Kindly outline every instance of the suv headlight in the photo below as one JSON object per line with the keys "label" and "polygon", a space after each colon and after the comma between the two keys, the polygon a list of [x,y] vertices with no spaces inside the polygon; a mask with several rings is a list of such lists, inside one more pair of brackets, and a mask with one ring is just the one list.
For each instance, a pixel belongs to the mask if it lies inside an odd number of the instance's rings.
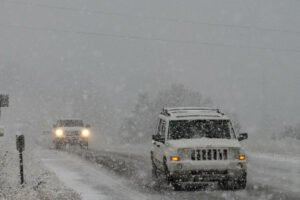
{"label": "suv headlight", "polygon": [[56,137],[60,138],[64,136],[64,131],[61,129],[57,129],[55,132]]}
{"label": "suv headlight", "polygon": [[242,161],[246,160],[246,156],[244,150],[240,148],[234,148],[230,149],[230,155],[231,153],[230,158],[233,160],[238,160]]}
{"label": "suv headlight", "polygon": [[239,160],[243,161],[246,160],[246,156],[244,154],[240,154],[239,156]]}
{"label": "suv headlight", "polygon": [[170,156],[170,160],[173,161],[180,161],[182,159],[178,156]]}
{"label": "suv headlight", "polygon": [[81,133],[81,136],[85,138],[89,137],[90,135],[90,130],[86,129],[83,129]]}

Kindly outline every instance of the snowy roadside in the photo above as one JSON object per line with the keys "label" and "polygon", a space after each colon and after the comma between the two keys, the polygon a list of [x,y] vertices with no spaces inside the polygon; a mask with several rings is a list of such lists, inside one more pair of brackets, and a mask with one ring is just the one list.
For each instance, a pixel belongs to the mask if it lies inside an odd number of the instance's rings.
{"label": "snowy roadside", "polygon": [[253,138],[254,139],[245,142],[245,148],[247,152],[249,159],[248,171],[249,173],[249,181],[251,182],[258,183],[263,186],[267,186],[270,185],[275,188],[279,190],[283,190],[291,192],[299,195],[300,181],[300,141],[295,139],[289,138],[282,139],[278,140],[265,138],[260,140]]}
{"label": "snowy roadside", "polygon": [[300,158],[300,140],[289,138],[274,140],[276,139],[264,138],[257,138],[254,136],[249,138],[250,139],[246,141],[242,143],[242,144],[248,152],[250,152],[253,154],[262,154],[267,155],[272,157],[276,156],[280,157],[284,156],[285,157],[296,157]]}
{"label": "snowy roadside", "polygon": [[[160,182],[153,182],[151,176],[151,165],[148,158],[137,153],[133,154],[129,154],[125,151],[121,152],[114,152],[94,150],[82,151],[73,149],[68,152],[82,156],[81,157],[106,169],[108,169],[115,174],[121,177],[127,178],[129,184],[145,194],[157,194],[161,195],[161,199],[199,199],[205,197],[209,199],[263,199],[261,200],[270,199],[280,199],[284,200],[291,199],[298,199],[299,193],[297,190],[299,187],[299,181],[293,172],[285,171],[278,173],[285,168],[279,167],[277,170],[270,166],[276,164],[268,159],[268,166],[265,167],[264,158],[261,163],[257,161],[256,158],[252,157],[249,166],[249,183],[246,190],[229,192],[220,190],[215,186],[212,187],[207,190],[197,192],[197,198],[193,195],[196,193],[182,192],[178,193],[173,191],[172,188],[167,185]],[[298,167],[297,164],[292,166],[295,170]],[[281,179],[280,176],[291,180],[293,181]],[[284,187],[279,187],[278,183],[284,185]],[[280,159],[279,163],[283,164]]]}
{"label": "snowy roadside", "polygon": [[[254,149],[246,146],[248,158],[248,190],[252,187],[256,190],[260,188],[265,188],[262,190],[266,190],[270,189],[276,191],[280,194],[291,195],[287,198],[291,198],[295,196],[299,196],[300,180],[300,158],[299,154],[300,150],[300,146],[296,145],[300,142],[294,140],[292,144],[290,141],[282,140],[280,141],[272,141],[263,145],[267,148],[260,152],[261,148]],[[134,150],[134,145],[128,148],[128,145],[120,146],[113,148],[103,148],[104,150],[99,150],[98,152],[97,162],[104,163],[100,160],[104,158],[107,160],[106,156],[104,152],[110,153],[111,155],[115,154],[113,158],[117,158],[123,155],[129,155],[129,157],[136,158],[138,162],[140,160],[144,160],[146,164],[150,165],[149,146],[145,145],[143,146],[139,146]],[[285,149],[281,148],[285,145],[290,142],[290,146]],[[251,147],[257,147],[261,144],[255,144]],[[277,151],[272,151],[272,149],[277,149]],[[89,159],[90,156],[84,155]],[[125,165],[122,162],[120,166]],[[112,164],[110,165],[114,166],[117,164]]]}
{"label": "snowy roadside", "polygon": [[299,191],[300,185],[300,157],[294,157],[272,154],[265,154],[249,153],[249,163],[248,167],[249,179],[252,182],[257,182],[264,186],[271,185],[275,188],[282,190],[288,191],[300,195]]}
{"label": "snowy roadside", "polygon": [[59,180],[57,176],[53,173],[45,169],[43,165],[34,157],[34,151],[36,151],[35,146],[28,142],[24,154],[24,162],[25,180],[26,184],[23,188],[20,186],[18,153],[15,148],[15,143],[14,138],[1,138],[0,141],[0,200],[34,200],[38,199],[45,200],[50,200],[54,199],[63,200],[77,200],[81,199],[80,195],[74,191],[64,186]]}
{"label": "snowy roadside", "polygon": [[[144,193],[133,186],[130,183],[125,177],[118,176],[118,174],[111,173],[108,169],[97,163],[92,162],[88,162],[77,155],[64,151],[49,150],[45,148],[46,149],[41,149],[42,154],[38,155],[43,163],[47,166],[47,168],[57,174],[60,178],[68,187],[72,188],[81,193],[83,200],[92,200],[96,199],[107,200],[142,200],[163,199],[155,194]],[[162,198],[168,200],[170,198]]]}

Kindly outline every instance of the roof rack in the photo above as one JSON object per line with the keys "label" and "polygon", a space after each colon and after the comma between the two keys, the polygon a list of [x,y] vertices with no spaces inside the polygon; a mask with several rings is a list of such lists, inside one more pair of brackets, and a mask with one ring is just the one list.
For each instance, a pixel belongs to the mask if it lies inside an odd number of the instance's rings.
{"label": "roof rack", "polygon": [[173,108],[163,108],[162,112],[160,113],[163,115],[170,116],[172,111],[194,111],[192,110],[197,111],[211,111],[216,112],[220,114],[224,115],[224,113],[220,112],[221,111],[217,108],[200,107],[175,107]]}

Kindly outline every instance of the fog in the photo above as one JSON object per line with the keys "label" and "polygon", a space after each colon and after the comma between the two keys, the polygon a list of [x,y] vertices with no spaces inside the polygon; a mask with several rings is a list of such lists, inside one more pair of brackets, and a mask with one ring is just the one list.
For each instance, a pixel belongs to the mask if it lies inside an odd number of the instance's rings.
{"label": "fog", "polygon": [[122,119],[133,107],[139,92],[146,92],[154,96],[160,90],[168,87],[173,83],[179,83],[212,99],[215,106],[233,113],[237,113],[244,130],[254,134],[268,134],[281,128],[287,124],[299,123],[300,101],[299,87],[300,83],[300,2],[295,0],[254,0],[250,1],[230,0],[226,1],[216,0],[189,0],[185,1],[175,0],[51,0],[0,0],[0,92],[10,94],[11,102],[9,109],[3,109],[2,123],[24,126],[37,127],[41,130],[50,129],[55,119],[70,116],[86,119],[100,134],[116,134]]}

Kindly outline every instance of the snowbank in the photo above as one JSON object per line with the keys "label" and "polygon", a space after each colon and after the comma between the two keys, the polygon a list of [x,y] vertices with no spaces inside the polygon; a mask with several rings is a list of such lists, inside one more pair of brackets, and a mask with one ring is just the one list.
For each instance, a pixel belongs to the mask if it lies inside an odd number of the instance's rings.
{"label": "snowbank", "polygon": [[[73,191],[65,187],[58,179],[54,174],[46,170],[34,157],[35,145],[30,144],[26,146],[27,148],[24,154],[24,162],[25,180],[26,184],[22,188],[20,185],[18,152],[15,149],[15,142],[13,138],[1,138],[0,143],[0,199],[3,200],[36,200],[34,199],[51,200],[55,199],[62,200],[77,200],[81,199],[80,195]],[[28,148],[30,146],[33,148]]]}
{"label": "snowbank", "polygon": [[242,142],[242,144],[246,149],[248,152],[259,153],[273,154],[290,156],[295,157],[300,157],[300,140],[298,140],[290,138],[279,139],[263,138],[257,138],[254,136],[248,140],[244,142]]}

